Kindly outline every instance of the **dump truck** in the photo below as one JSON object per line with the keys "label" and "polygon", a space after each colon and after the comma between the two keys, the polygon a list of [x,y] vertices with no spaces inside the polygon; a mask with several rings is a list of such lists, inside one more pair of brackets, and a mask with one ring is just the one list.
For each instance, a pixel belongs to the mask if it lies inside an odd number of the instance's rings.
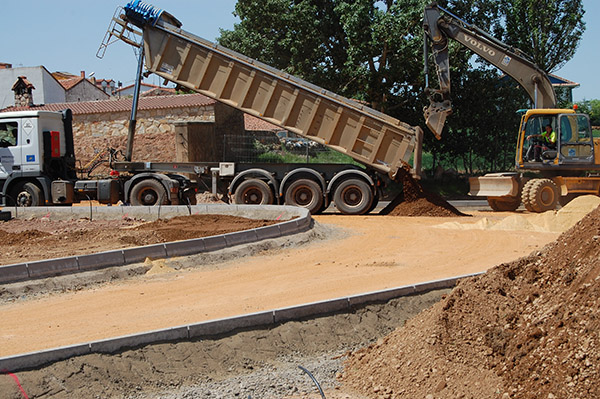
{"label": "dump truck", "polygon": [[[218,168],[218,180],[227,182],[227,194],[235,203],[254,204],[288,204],[305,207],[314,213],[320,212],[332,203],[344,214],[365,214],[376,206],[381,189],[387,179],[400,180],[401,170],[410,169],[409,161],[414,152],[419,160],[422,130],[352,100],[348,99],[248,57],[184,31],[181,22],[169,13],[141,1],[135,0],[116,10],[98,54],[102,58],[108,45],[118,39],[138,49],[139,57],[137,83],[141,78],[143,64],[147,74],[153,73],[170,82],[202,94],[348,156],[363,166],[330,164],[251,164],[224,162]],[[135,131],[130,129],[128,143],[133,143]]]}
{"label": "dump truck", "polygon": [[[430,102],[424,113],[427,125],[437,137],[441,137],[447,116],[452,112],[450,97],[450,74],[448,48],[448,41],[452,39],[469,49],[511,77],[526,90],[534,105],[533,109],[526,110],[522,115],[518,133],[515,158],[515,172],[498,172],[470,178],[470,196],[485,196],[491,208],[498,211],[515,211],[522,203],[528,211],[539,212],[555,209],[558,203],[564,205],[576,196],[584,194],[600,195],[600,138],[593,137],[588,116],[569,109],[556,109],[556,96],[548,75],[535,64],[525,52],[505,44],[479,28],[464,21],[449,11],[433,3],[424,9],[424,31],[433,53],[439,84],[438,89],[426,88]],[[557,137],[555,145],[533,140],[543,133],[548,124]],[[425,44],[426,74],[429,45]]]}

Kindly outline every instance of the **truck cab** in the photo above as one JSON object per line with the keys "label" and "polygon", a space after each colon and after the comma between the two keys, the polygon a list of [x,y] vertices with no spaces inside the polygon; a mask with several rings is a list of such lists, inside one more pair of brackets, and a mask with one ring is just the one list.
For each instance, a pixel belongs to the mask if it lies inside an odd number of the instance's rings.
{"label": "truck cab", "polygon": [[[1,196],[0,201],[5,204],[18,204],[28,206],[44,205],[49,198],[50,187],[52,180],[59,178],[67,178],[74,177],[74,158],[72,140],[72,134],[70,130],[71,116],[70,111],[57,112],[34,110],[32,111],[6,112],[0,114],[0,180]],[[68,120],[69,131],[65,132],[66,120]]]}

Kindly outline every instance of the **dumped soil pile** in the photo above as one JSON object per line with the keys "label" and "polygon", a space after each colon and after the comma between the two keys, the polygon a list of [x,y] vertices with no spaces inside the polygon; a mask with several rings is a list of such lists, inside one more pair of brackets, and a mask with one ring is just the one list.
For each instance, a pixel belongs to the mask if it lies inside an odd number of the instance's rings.
{"label": "dumped soil pile", "polygon": [[401,168],[398,173],[401,174],[401,178],[403,186],[403,192],[391,201],[386,207],[381,210],[379,214],[383,215],[400,216],[432,216],[436,217],[453,216],[466,216],[437,194],[425,191],[418,181],[414,179],[409,171]]}
{"label": "dumped soil pile", "polygon": [[26,220],[15,219],[0,223],[0,265],[86,254],[129,247],[146,245],[218,235],[261,227],[277,223],[277,221],[256,220],[226,215],[188,215],[148,222],[126,218],[117,220],[93,220],[85,219],[64,221],[47,218]]}
{"label": "dumped soil pile", "polygon": [[350,355],[342,379],[348,385],[373,398],[421,397],[436,398],[583,398],[600,397],[600,335],[600,310],[598,303],[600,296],[600,208],[597,208],[543,250],[511,263],[500,265],[481,276],[463,281],[443,300],[379,342]]}

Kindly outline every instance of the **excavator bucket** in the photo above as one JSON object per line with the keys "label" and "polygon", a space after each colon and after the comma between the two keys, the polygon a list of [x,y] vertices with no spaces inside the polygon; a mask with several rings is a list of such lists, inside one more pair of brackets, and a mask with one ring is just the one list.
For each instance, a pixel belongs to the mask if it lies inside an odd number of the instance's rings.
{"label": "excavator bucket", "polygon": [[427,127],[431,130],[438,140],[441,139],[442,132],[445,124],[446,119],[452,112],[450,100],[446,100],[441,102],[430,101],[430,105],[424,109],[424,115]]}

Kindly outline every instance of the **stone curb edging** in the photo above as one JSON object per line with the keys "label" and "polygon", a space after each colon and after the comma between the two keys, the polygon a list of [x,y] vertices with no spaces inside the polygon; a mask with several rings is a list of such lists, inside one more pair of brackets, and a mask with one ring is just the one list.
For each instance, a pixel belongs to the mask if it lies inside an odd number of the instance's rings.
{"label": "stone curb edging", "polygon": [[[202,204],[188,208],[183,206],[145,207],[99,207],[91,212],[97,220],[119,217],[133,217],[152,218],[180,216],[192,214],[222,214],[245,217],[253,219],[291,219],[274,225],[220,235],[187,240],[107,251],[91,254],[59,258],[0,266],[0,284],[12,283],[32,279],[44,278],[142,262],[148,257],[155,259],[183,256],[219,250],[226,248],[294,234],[311,229],[311,214],[304,208],[287,206],[221,205]],[[85,207],[56,208],[50,207],[19,209],[19,218],[40,217],[63,219],[71,219],[76,216],[83,217],[91,211]]]}
{"label": "stone curb edging", "polygon": [[470,277],[481,275],[483,273],[476,273],[451,278],[432,281],[346,297],[256,313],[157,330],[91,342],[0,358],[0,370],[15,372],[38,367],[77,356],[95,353],[102,353],[111,354],[124,350],[157,343],[195,339],[229,333],[242,328],[254,328],[270,326],[284,322],[331,313],[350,310],[354,306],[377,302],[383,302],[403,296],[422,294],[434,290],[454,287],[459,280]]}

